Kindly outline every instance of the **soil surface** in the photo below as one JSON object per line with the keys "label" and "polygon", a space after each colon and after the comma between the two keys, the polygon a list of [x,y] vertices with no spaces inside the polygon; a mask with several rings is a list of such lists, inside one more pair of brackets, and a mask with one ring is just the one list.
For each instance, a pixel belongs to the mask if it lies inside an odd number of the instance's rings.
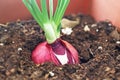
{"label": "soil surface", "polygon": [[54,64],[50,63],[46,63],[39,65],[35,65],[31,60],[31,53],[32,51],[38,43],[45,41],[44,33],[36,22],[35,20],[21,21],[12,22],[5,25],[0,24],[0,80],[120,80],[120,35],[119,33],[111,23],[109,20],[97,22],[91,17],[92,16],[80,14],[75,16],[74,15],[64,16],[67,18],[71,20],[75,20],[75,17],[80,18],[80,24],[76,26],[73,28],[73,32],[69,35],[62,34],[61,38],[67,41],[73,45],[77,50],[79,54],[79,56],[80,64],[72,65],[68,65],[68,64],[60,66],[55,66]]}

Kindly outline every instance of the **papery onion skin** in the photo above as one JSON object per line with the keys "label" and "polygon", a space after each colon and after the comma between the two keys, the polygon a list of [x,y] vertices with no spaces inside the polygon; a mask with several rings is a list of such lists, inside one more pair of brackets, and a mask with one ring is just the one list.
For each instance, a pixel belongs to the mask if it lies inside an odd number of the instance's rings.
{"label": "papery onion skin", "polygon": [[[41,64],[47,62],[51,62],[55,64],[56,65],[62,65],[59,60],[58,60],[54,54],[56,53],[53,51],[52,46],[45,41],[45,42],[40,43],[33,51],[32,54],[32,59],[35,64]],[[64,46],[67,51],[67,55],[70,55],[66,57],[69,57],[67,58],[72,57],[74,61],[75,62],[67,61],[69,62],[65,64],[79,64],[78,53],[74,47],[69,43],[68,42],[61,39],[59,39],[59,40],[63,46]]]}

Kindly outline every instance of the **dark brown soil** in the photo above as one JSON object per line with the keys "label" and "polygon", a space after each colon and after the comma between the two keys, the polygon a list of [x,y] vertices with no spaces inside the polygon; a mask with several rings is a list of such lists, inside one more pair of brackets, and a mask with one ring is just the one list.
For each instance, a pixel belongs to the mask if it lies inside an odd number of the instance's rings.
{"label": "dark brown soil", "polygon": [[[31,52],[35,47],[38,43],[45,41],[45,37],[43,36],[43,32],[38,25],[34,20],[22,21],[13,22],[9,23],[6,25],[1,25],[0,28],[0,80],[120,80],[120,38],[119,33],[112,24],[108,21],[95,22],[95,20],[91,17],[87,15],[84,15],[80,14],[82,15],[77,15],[78,18],[80,18],[80,24],[73,28],[73,33],[70,35],[63,35],[62,38],[70,43],[76,48],[79,53],[80,64],[75,65],[71,65],[55,66],[55,65],[51,63],[47,63],[40,65],[39,66],[34,64],[31,60],[30,55],[31,57]],[[84,31],[84,26],[88,26],[90,29],[90,31]],[[74,16],[70,15],[72,16],[65,16],[70,19],[74,19]]]}

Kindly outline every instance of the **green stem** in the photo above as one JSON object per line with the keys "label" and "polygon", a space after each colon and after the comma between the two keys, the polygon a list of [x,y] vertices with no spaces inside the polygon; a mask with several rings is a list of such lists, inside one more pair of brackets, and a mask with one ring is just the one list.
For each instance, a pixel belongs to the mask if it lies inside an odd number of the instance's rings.
{"label": "green stem", "polygon": [[60,37],[60,33],[56,32],[53,27],[54,26],[56,25],[49,23],[48,23],[44,24],[45,37],[46,36],[47,36],[46,39],[49,44],[54,43],[52,42],[56,42],[54,41]]}
{"label": "green stem", "polygon": [[54,8],[53,4],[53,0],[49,0],[49,13],[48,13],[46,0],[40,0],[41,6],[41,7],[40,9],[36,1],[37,0],[23,0],[23,2],[28,9],[30,11],[34,18],[38,23],[45,33],[46,39],[49,44],[53,43],[56,39],[60,37],[60,32],[61,24],[60,26],[61,20],[67,7],[70,0],[58,0],[57,5],[55,12],[56,13],[52,13],[54,12],[53,8],[54,10],[53,6]]}

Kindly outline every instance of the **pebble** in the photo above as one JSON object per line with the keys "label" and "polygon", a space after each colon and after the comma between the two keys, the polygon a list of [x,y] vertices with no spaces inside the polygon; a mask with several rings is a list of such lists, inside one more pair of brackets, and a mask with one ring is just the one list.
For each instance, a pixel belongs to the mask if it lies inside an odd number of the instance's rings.
{"label": "pebble", "polygon": [[49,73],[52,78],[54,75],[55,75],[51,70]]}
{"label": "pebble", "polygon": [[116,44],[120,44],[120,41],[116,41]]}
{"label": "pebble", "polygon": [[92,24],[91,27],[96,27],[98,25],[96,24]]}
{"label": "pebble", "polygon": [[15,71],[15,68],[13,68],[9,71],[12,73],[16,72]]}
{"label": "pebble", "polygon": [[110,26],[112,26],[112,24],[110,23],[107,24]]}
{"label": "pebble", "polygon": [[22,51],[22,48],[18,48],[18,51]]}
{"label": "pebble", "polygon": [[49,76],[49,72],[48,74],[45,74],[44,78],[45,76],[45,80],[47,80]]}
{"label": "pebble", "polygon": [[110,67],[106,67],[105,71],[110,71],[112,69]]}
{"label": "pebble", "polygon": [[30,77],[33,78],[35,78],[43,75],[43,72],[41,71],[36,71],[32,73]]}
{"label": "pebble", "polygon": [[89,29],[88,25],[85,25],[84,30],[85,32],[90,31],[90,27]]}
{"label": "pebble", "polygon": [[6,71],[5,74],[8,76],[15,72],[15,69],[13,68],[11,69]]}
{"label": "pebble", "polygon": [[13,44],[16,42],[12,41]]}
{"label": "pebble", "polygon": [[108,42],[108,40],[104,40],[107,42]]}
{"label": "pebble", "polygon": [[8,77],[11,73],[9,71],[6,71],[5,73]]}
{"label": "pebble", "polygon": [[99,32],[99,29],[96,29],[96,32]]}
{"label": "pebble", "polygon": [[98,49],[101,50],[104,48],[101,46],[99,46]]}
{"label": "pebble", "polygon": [[68,35],[69,35],[73,32],[72,28],[71,28],[65,27],[67,28],[62,29],[62,33]]}
{"label": "pebble", "polygon": [[3,30],[6,32],[7,32],[7,29]]}
{"label": "pebble", "polygon": [[4,43],[0,43],[0,46],[4,46]]}

